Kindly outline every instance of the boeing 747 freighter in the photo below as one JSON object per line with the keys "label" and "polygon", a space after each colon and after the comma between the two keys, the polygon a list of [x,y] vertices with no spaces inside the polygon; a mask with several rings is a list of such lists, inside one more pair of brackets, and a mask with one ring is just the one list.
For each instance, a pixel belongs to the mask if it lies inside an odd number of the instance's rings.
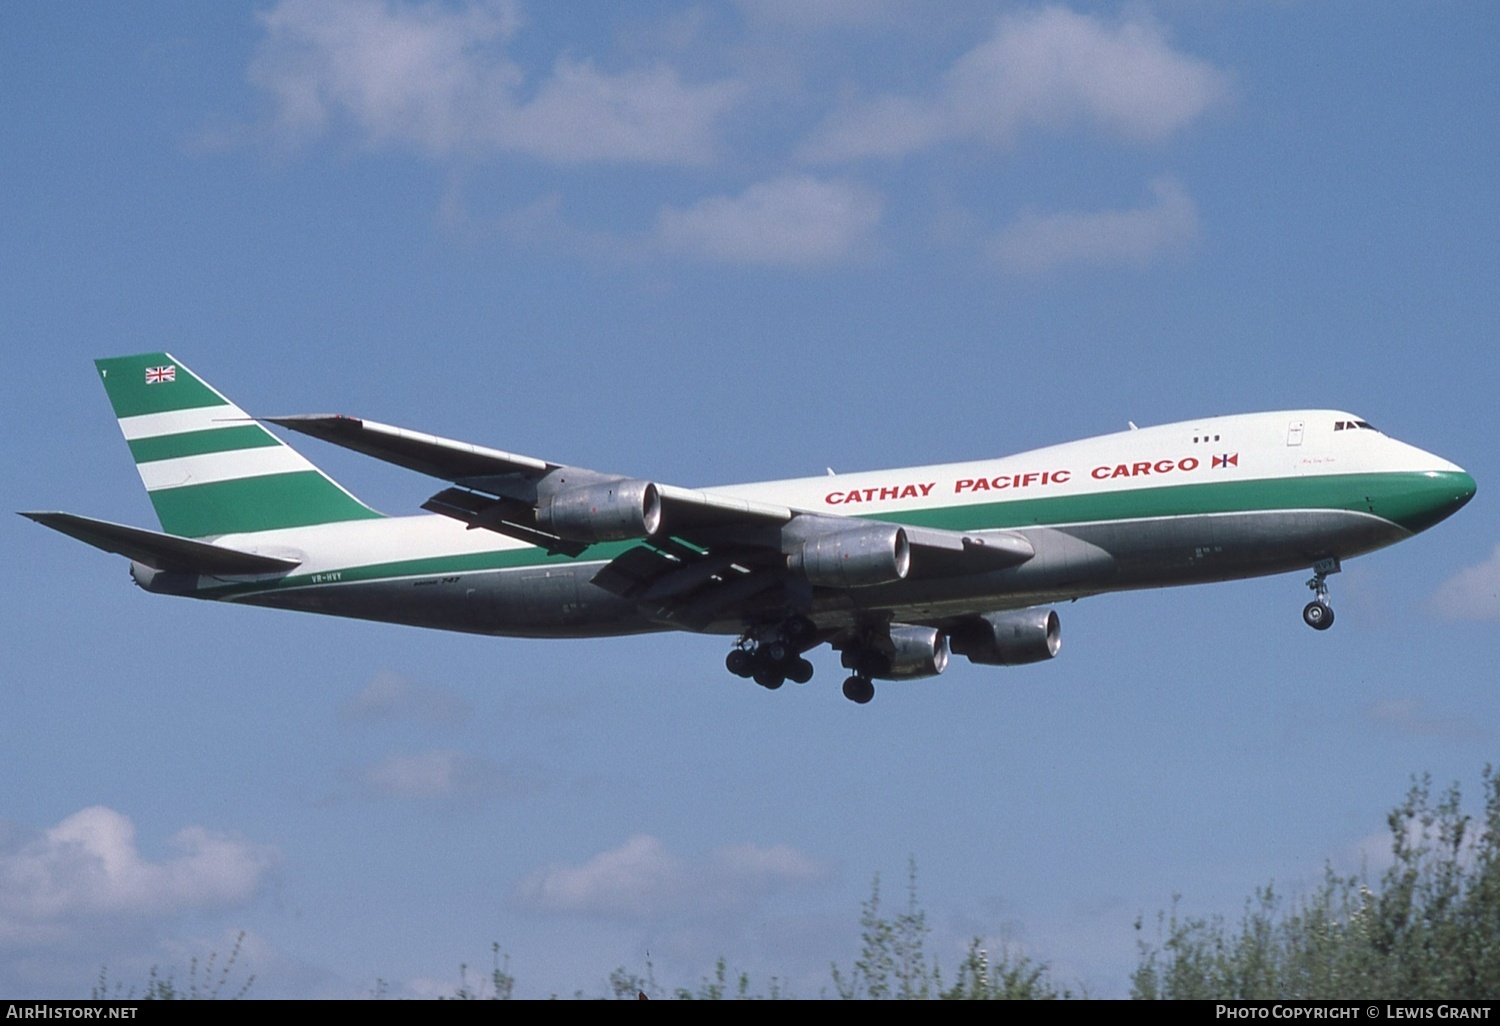
{"label": "boeing 747 freighter", "polygon": [[[987,666],[1050,660],[1060,649],[1059,619],[1051,605],[1099,593],[1311,571],[1305,623],[1322,631],[1334,622],[1326,579],[1349,558],[1404,540],[1451,516],[1475,494],[1474,479],[1453,463],[1387,436],[1356,415],[1328,409],[1223,416],[1127,431],[989,460],[699,489],[592,471],[344,416],[318,415],[253,419],[167,353],[98,360],[96,365],[163,530],[145,530],[55,511],[22,515],[131,561],[131,576],[146,591],[494,635],[576,638],[679,629],[735,636],[727,669],[770,690],[814,674],[807,653],[825,643],[840,651],[848,699],[870,702],[876,681],[939,675],[953,654]],[[425,515],[387,516],[372,510],[268,430],[267,423],[346,447],[448,483],[423,504]]]}

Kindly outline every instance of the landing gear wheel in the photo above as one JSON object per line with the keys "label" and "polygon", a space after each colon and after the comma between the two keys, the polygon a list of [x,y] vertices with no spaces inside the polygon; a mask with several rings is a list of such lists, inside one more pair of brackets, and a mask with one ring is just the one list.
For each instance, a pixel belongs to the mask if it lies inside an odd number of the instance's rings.
{"label": "landing gear wheel", "polygon": [[1320,601],[1314,601],[1307,604],[1303,611],[1303,618],[1307,625],[1317,630],[1326,630],[1331,627],[1334,621],[1334,611],[1330,606]]}
{"label": "landing gear wheel", "polygon": [[867,704],[874,698],[874,685],[869,679],[858,676],[850,676],[843,684],[843,693],[847,699],[858,704]]}
{"label": "landing gear wheel", "polygon": [[769,690],[775,690],[781,687],[785,679],[781,672],[770,666],[764,666],[754,671],[754,679],[756,683]]}
{"label": "landing gear wheel", "polygon": [[805,684],[812,678],[814,670],[813,665],[807,659],[799,657],[793,660],[787,668],[786,675],[789,679],[798,684]]}
{"label": "landing gear wheel", "polygon": [[736,676],[743,678],[749,678],[754,674],[752,655],[746,650],[737,648],[731,651],[727,656],[725,661],[727,670]]}

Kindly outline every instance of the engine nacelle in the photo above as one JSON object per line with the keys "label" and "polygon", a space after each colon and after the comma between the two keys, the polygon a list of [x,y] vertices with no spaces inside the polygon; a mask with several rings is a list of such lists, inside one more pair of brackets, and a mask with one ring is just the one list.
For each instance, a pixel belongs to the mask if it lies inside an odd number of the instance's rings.
{"label": "engine nacelle", "polygon": [[949,662],[950,648],[947,636],[940,630],[928,627],[911,626],[907,627],[891,627],[890,634],[894,649],[888,673],[881,675],[886,679],[913,679],[940,675]]}
{"label": "engine nacelle", "polygon": [[541,498],[536,511],[538,526],[568,541],[595,542],[637,539],[653,535],[661,527],[662,507],[659,491],[653,483],[639,480],[619,480],[567,488]]}
{"label": "engine nacelle", "polygon": [[973,663],[988,665],[1018,665],[1048,660],[1056,656],[1060,647],[1060,621],[1054,609],[1036,608],[1024,610],[992,613],[967,619],[949,631],[952,651],[966,657]]}
{"label": "engine nacelle", "polygon": [[876,679],[897,680],[925,678],[941,674],[949,663],[950,651],[947,636],[939,629],[928,627],[894,625],[888,630],[892,649],[891,654],[866,648],[848,648],[843,651],[842,664],[847,668]]}
{"label": "engine nacelle", "polygon": [[816,586],[843,588],[864,587],[896,582],[906,577],[910,567],[910,547],[905,531],[900,526],[885,524],[864,524],[821,534],[803,542],[787,556],[788,567]]}

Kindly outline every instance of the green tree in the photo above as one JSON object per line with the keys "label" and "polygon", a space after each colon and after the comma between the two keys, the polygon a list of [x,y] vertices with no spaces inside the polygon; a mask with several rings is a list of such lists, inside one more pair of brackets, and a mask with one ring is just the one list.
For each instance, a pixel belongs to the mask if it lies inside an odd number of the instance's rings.
{"label": "green tree", "polygon": [[[450,998],[454,1000],[511,1000],[516,979],[509,971],[509,955],[503,953],[499,942],[492,942],[492,968],[486,978],[482,978],[478,986],[470,986],[467,963],[460,964],[460,986]],[[377,988],[380,992],[377,996],[384,996],[384,980],[377,980]]]}
{"label": "green tree", "polygon": [[860,922],[862,937],[861,953],[847,974],[835,963],[831,969],[836,992],[844,1000],[863,999],[925,999],[933,995],[936,982],[935,968],[930,966],[924,953],[924,942],[930,932],[925,913],[918,904],[915,858],[908,862],[908,899],[906,909],[890,919],[881,915],[879,874],[873,880],[871,897],[862,904]]}
{"label": "green tree", "polygon": [[775,976],[770,979],[768,993],[764,995],[752,993],[750,975],[743,971],[731,971],[725,958],[721,957],[715,962],[714,976],[703,978],[697,990],[679,988],[674,991],[674,997],[681,1000],[780,1000],[783,996],[780,981]]}
{"label": "green tree", "polygon": [[133,986],[127,990],[120,982],[110,982],[106,968],[102,967],[90,995],[92,1000],[196,1000],[241,999],[246,997],[255,981],[254,974],[247,977],[239,987],[231,992],[226,991],[240,957],[245,933],[240,931],[227,957],[221,964],[217,952],[211,952],[200,966],[197,956],[191,958],[186,987],[179,985],[171,971],[164,973],[156,966],[151,966],[144,989],[138,993]]}
{"label": "green tree", "polygon": [[1479,825],[1462,812],[1458,785],[1435,798],[1429,777],[1414,781],[1406,799],[1389,814],[1393,863],[1373,885],[1363,876],[1342,876],[1327,867],[1322,884],[1308,897],[1290,901],[1267,886],[1249,900],[1237,928],[1219,919],[1179,918],[1176,906],[1157,920],[1164,939],[1157,945],[1139,942],[1140,960],[1133,976],[1133,996],[1140,998],[1231,999],[1301,998],[1492,999],[1500,996],[1500,777],[1488,766],[1483,775],[1484,812]]}
{"label": "green tree", "polygon": [[1046,1000],[1072,997],[1071,992],[1059,989],[1051,982],[1049,967],[1044,963],[1035,963],[1023,954],[1013,954],[1003,944],[997,960],[993,960],[978,937],[971,941],[964,958],[959,965],[956,978],[952,986],[942,990],[939,996],[946,1000]]}

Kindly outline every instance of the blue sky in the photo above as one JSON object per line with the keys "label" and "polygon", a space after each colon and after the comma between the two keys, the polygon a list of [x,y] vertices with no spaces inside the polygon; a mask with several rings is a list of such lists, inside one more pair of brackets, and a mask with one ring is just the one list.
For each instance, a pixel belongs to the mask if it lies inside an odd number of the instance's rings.
{"label": "blue sky", "polygon": [[[145,596],[118,561],[11,516],[0,528],[9,566],[0,750],[0,994],[85,994],[102,964],[127,982],[245,939],[241,960],[261,997],[437,994],[501,943],[524,995],[602,991],[611,968],[651,963],[665,984],[692,984],[718,957],[812,997],[856,951],[858,907],[877,872],[894,898],[914,857],[939,959],[951,967],[972,935],[1025,950],[1076,990],[1122,996],[1134,961],[1135,919],[1166,907],[1234,916],[1255,886],[1310,887],[1324,867],[1380,867],[1385,815],[1417,772],[1476,791],[1497,743],[1500,522],[1493,504],[1500,181],[1498,14],[1491,4],[1152,3],[1063,5],[752,0],[694,4],[374,3],[287,0],[278,4],[19,5],[0,13],[0,338],[16,365],[3,388],[5,504],[155,525],[89,360],[165,348],[253,413],[344,412],[586,466],[690,486],[986,457],[1149,423],[1257,409],[1334,405],[1469,469],[1480,494],[1455,520],[1332,579],[1339,624],[1324,636],[1301,625],[1301,576],[1093,599],[1063,608],[1064,651],[1047,666],[987,670],[958,660],[940,679],[884,686],[870,707],[844,701],[827,651],[813,684],[768,693],[723,672],[724,639],[678,635],[565,643],[478,638]],[[431,481],[305,440],[299,448],[377,509],[410,513],[435,489]]]}

